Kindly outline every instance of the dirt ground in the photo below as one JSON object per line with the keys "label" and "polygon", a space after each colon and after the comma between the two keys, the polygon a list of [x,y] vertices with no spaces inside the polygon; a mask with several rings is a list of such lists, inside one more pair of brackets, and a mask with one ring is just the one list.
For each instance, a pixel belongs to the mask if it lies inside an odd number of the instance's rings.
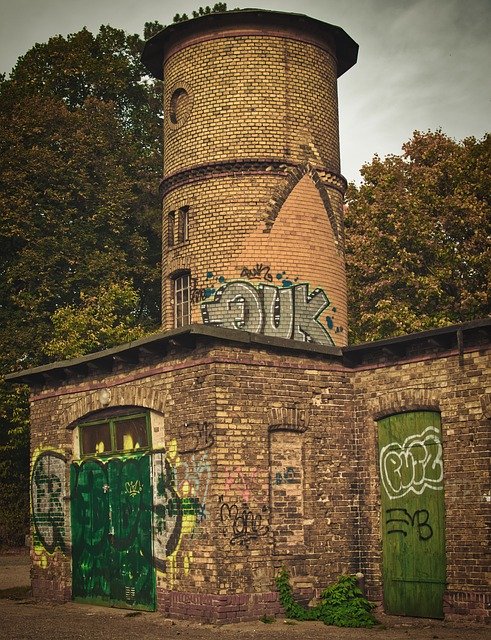
{"label": "dirt ground", "polygon": [[279,618],[269,625],[260,621],[223,626],[205,625],[170,620],[157,613],[145,613],[70,603],[60,604],[37,602],[29,596],[29,561],[28,554],[0,555],[0,638],[7,640],[106,640],[110,638],[123,638],[131,640],[213,640],[220,638],[227,640],[356,640],[360,639],[397,640],[489,640],[491,636],[489,627],[470,623],[464,624],[421,619],[396,617],[377,614],[382,625],[373,629],[344,629],[326,626],[316,622],[294,622]]}

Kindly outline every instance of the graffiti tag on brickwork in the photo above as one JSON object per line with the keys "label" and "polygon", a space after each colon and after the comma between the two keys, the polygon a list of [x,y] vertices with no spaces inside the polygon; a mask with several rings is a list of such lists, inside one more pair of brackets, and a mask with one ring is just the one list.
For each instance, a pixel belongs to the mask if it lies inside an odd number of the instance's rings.
{"label": "graffiti tag on brickwork", "polygon": [[230,467],[226,469],[228,475],[225,482],[225,487],[226,495],[231,496],[236,500],[240,499],[244,503],[248,503],[253,496],[256,502],[262,502],[267,496],[264,489],[259,481],[258,474],[258,470],[256,467],[245,469],[242,467]]}
{"label": "graffiti tag on brickwork", "polygon": [[195,453],[206,449],[210,447],[214,444],[214,432],[213,425],[208,422],[185,422],[181,427],[179,431],[179,443],[177,451],[181,454]]}
{"label": "graffiti tag on brickwork", "polygon": [[309,293],[309,284],[299,284],[288,287],[279,287],[261,284],[257,288],[248,282],[240,281],[231,281],[220,288],[214,295],[214,300],[200,304],[203,323],[227,328],[248,331],[269,336],[332,345],[333,341],[328,332],[318,319],[321,313],[329,307],[330,302],[323,290],[318,287]]}
{"label": "graffiti tag on brickwork", "polygon": [[288,484],[300,484],[301,481],[300,476],[300,470],[293,467],[288,467],[282,471],[277,471],[275,474],[275,485]]}
{"label": "graffiti tag on brickwork", "polygon": [[177,443],[174,439],[166,452],[155,452],[153,458],[154,488],[153,492],[154,532],[154,561],[157,569],[167,574],[170,587],[177,576],[178,562],[181,564],[186,574],[189,570],[192,559],[192,552],[180,550],[185,536],[192,537],[200,524],[206,518],[206,503],[211,474],[207,450],[186,455],[182,458],[178,457]]}
{"label": "graffiti tag on brickwork", "polygon": [[269,282],[273,282],[273,277],[271,273],[271,267],[262,263],[257,263],[254,267],[250,268],[244,266],[240,274],[241,277],[252,279],[256,278],[259,279],[263,279]]}
{"label": "graffiti tag on brickwork", "polygon": [[[251,542],[268,534],[269,530],[269,526],[263,522],[263,515],[260,513],[255,513],[250,509],[246,503],[239,505],[235,503],[231,504],[222,502],[220,509],[220,521],[224,525],[223,536],[231,535],[230,540],[230,545],[240,545],[248,547]],[[263,507],[262,511],[267,513],[267,507]]]}
{"label": "graffiti tag on brickwork", "polygon": [[380,468],[382,485],[390,499],[400,498],[411,492],[420,496],[426,489],[437,490],[442,490],[443,469],[442,458],[442,447],[439,437],[439,430],[435,427],[431,426],[425,429],[423,433],[411,435],[401,444],[393,442],[382,448],[380,452]]}
{"label": "graffiti tag on brickwork", "polygon": [[33,464],[31,479],[31,495],[32,519],[36,541],[49,553],[53,553],[57,547],[62,551],[66,549],[65,530],[65,517],[63,503],[66,493],[66,459],[64,455],[55,451],[44,451],[38,455]]}

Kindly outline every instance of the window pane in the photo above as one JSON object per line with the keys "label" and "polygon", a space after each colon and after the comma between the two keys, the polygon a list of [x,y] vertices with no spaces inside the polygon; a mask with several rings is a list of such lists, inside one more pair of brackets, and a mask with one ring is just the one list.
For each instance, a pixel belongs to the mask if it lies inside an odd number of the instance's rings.
{"label": "window pane", "polygon": [[189,216],[189,207],[185,206],[187,207],[183,207],[179,210],[178,229],[178,242],[184,242],[188,240]]}
{"label": "window pane", "polygon": [[109,422],[85,426],[81,428],[81,447],[83,455],[109,453],[111,450],[111,443]]}
{"label": "window pane", "polygon": [[123,450],[127,451],[131,450],[135,450],[148,446],[148,436],[146,418],[143,416],[138,417],[115,422],[116,448],[118,450]]}
{"label": "window pane", "polygon": [[178,328],[190,324],[191,309],[190,304],[190,274],[184,274],[174,279],[174,299],[175,327]]}

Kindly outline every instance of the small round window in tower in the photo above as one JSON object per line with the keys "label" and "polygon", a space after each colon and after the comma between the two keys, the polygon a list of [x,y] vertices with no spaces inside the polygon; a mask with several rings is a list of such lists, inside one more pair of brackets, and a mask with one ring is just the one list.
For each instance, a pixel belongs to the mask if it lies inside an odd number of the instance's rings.
{"label": "small round window in tower", "polygon": [[169,114],[169,118],[172,125],[180,125],[188,118],[191,108],[191,98],[187,91],[184,88],[180,87],[175,89],[171,96]]}

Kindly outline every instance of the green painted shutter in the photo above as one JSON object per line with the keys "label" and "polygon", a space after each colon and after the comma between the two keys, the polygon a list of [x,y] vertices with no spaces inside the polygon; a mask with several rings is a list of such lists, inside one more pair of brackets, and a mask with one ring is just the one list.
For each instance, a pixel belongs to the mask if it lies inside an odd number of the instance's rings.
{"label": "green painted shutter", "polygon": [[440,416],[437,412],[419,411],[394,415],[379,421],[379,454],[381,490],[383,557],[384,606],[387,613],[422,617],[443,618],[443,596],[445,588],[445,553],[443,470]]}
{"label": "green painted shutter", "polygon": [[74,599],[113,606],[151,610],[155,609],[155,579],[152,555],[152,495],[150,481],[150,456],[145,454],[106,459],[90,458],[71,465],[72,539],[72,591]]}

